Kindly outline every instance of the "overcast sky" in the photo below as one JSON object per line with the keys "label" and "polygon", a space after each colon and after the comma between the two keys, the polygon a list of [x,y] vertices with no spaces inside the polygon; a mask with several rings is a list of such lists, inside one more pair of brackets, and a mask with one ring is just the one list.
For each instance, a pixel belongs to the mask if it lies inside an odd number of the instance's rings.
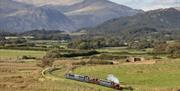
{"label": "overcast sky", "polygon": [[128,6],[132,8],[138,9],[142,9],[148,11],[146,10],[151,10],[161,8],[177,7],[180,7],[180,0],[112,0],[110,1],[116,2],[120,4],[122,4]]}

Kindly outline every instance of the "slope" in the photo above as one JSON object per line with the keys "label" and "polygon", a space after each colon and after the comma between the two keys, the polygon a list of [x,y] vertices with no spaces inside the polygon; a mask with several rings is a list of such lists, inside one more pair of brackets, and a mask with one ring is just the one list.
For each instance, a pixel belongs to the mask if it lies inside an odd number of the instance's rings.
{"label": "slope", "polygon": [[72,21],[68,19],[65,15],[60,12],[56,10],[42,7],[37,7],[39,8],[34,8],[22,9],[18,11],[11,13],[7,15],[3,18],[0,18],[0,28],[4,30],[7,30],[15,32],[20,32],[29,30],[40,29],[54,30],[71,31],[74,27],[74,25]]}
{"label": "slope", "polygon": [[119,37],[122,39],[130,39],[135,40],[136,38],[145,39],[145,38],[152,39],[152,37],[157,39],[158,38],[163,39],[164,37],[167,39],[179,39],[180,29],[180,11],[177,10],[173,8],[168,8],[170,9],[162,9],[150,11],[132,16],[119,18],[110,20],[94,28],[80,29],[80,31],[83,30],[87,31],[88,35],[91,36],[110,36]]}

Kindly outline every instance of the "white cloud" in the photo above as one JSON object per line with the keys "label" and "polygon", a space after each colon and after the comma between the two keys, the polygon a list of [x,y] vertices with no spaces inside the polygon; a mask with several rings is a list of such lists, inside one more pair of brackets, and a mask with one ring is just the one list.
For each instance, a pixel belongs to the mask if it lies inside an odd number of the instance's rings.
{"label": "white cloud", "polygon": [[129,6],[133,8],[147,10],[151,10],[161,8],[177,7],[180,7],[180,0],[111,0],[113,1],[124,5]]}

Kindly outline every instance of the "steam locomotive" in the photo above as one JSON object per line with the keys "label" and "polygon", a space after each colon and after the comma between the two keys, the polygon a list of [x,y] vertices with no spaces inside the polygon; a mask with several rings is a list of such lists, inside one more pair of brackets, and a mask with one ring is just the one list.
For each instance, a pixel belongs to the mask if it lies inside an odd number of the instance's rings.
{"label": "steam locomotive", "polygon": [[128,89],[133,90],[131,87],[123,87],[119,84],[115,83],[111,81],[104,80],[95,78],[92,78],[88,76],[84,76],[80,75],[67,73],[66,75],[65,73],[65,77],[68,79],[75,80],[83,82],[91,83],[103,86],[111,88],[118,90]]}

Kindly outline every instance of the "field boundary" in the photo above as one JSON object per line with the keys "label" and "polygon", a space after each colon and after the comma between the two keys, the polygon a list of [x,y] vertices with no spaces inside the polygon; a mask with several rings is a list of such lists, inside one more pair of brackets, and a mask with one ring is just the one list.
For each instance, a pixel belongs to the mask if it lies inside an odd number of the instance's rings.
{"label": "field boundary", "polygon": [[59,78],[52,75],[52,72],[58,70],[62,69],[60,68],[62,67],[57,68],[51,67],[49,67],[47,68],[43,70],[42,69],[41,75],[46,79],[55,81],[56,80],[63,80]]}

